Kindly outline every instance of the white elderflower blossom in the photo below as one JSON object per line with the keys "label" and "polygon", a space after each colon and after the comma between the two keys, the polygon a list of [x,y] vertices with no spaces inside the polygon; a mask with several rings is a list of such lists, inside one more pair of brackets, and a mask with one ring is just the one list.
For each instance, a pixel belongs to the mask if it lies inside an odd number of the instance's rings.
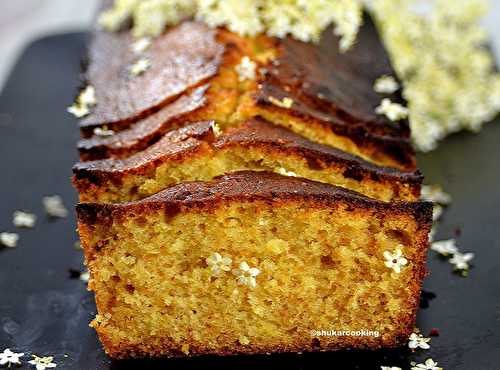
{"label": "white elderflower blossom", "polygon": [[131,49],[133,53],[138,55],[143,53],[150,47],[152,42],[150,37],[142,37],[132,43],[130,49]]}
{"label": "white elderflower blossom", "polygon": [[476,131],[480,129],[484,122],[491,120],[500,110],[500,74],[494,70],[494,64],[490,52],[483,47],[486,39],[485,33],[480,27],[480,19],[485,11],[486,0],[456,0],[451,7],[448,0],[436,0],[432,2],[430,11],[423,13],[416,12],[419,2],[415,0],[377,0],[370,3],[379,29],[399,78],[404,82],[403,94],[408,102],[409,118],[413,140],[420,151],[428,151],[434,149],[438,141],[450,133],[465,129]]}
{"label": "white elderflower blossom", "polygon": [[449,262],[454,265],[454,269],[457,270],[467,271],[469,268],[469,262],[474,258],[474,254],[472,253],[467,253],[455,252]]}
{"label": "white elderflower blossom", "polygon": [[404,119],[408,117],[408,109],[400,104],[392,102],[389,98],[384,98],[381,103],[377,108],[376,106],[375,112],[380,115],[385,115],[389,120],[394,121],[398,121]]}
{"label": "white elderflower blossom", "polygon": [[286,170],[284,167],[280,167],[275,170],[278,174],[280,174],[284,176],[297,177],[297,174],[295,172]]}
{"label": "white elderflower blossom", "polygon": [[54,368],[58,365],[57,364],[53,362],[53,356],[41,357],[35,356],[37,355],[32,355],[33,359],[29,361],[29,364],[35,366],[36,370],[44,370],[50,368]]}
{"label": "white elderflower blossom", "polygon": [[391,94],[395,92],[399,89],[399,85],[396,80],[393,76],[385,75],[383,75],[376,80],[374,84],[374,91],[378,93],[385,94]]}
{"label": "white elderflower blossom", "polygon": [[250,80],[254,80],[256,77],[256,63],[249,58],[248,56],[244,56],[241,60],[239,64],[235,67],[237,74],[238,72],[238,77],[239,81]]}
{"label": "white elderflower blossom", "polygon": [[447,193],[443,191],[442,187],[439,185],[423,185],[421,188],[421,199],[429,201],[443,205],[449,205],[452,200],[451,196]]}
{"label": "white elderflower blossom", "polygon": [[15,211],[13,214],[13,224],[15,227],[24,228],[32,228],[35,226],[37,217],[34,214],[26,212],[20,211]]}
{"label": "white elderflower blossom", "polygon": [[410,369],[413,370],[443,370],[442,368],[437,366],[438,364],[439,363],[435,362],[430,358],[425,361],[425,362],[421,364],[417,364]]}
{"label": "white elderflower blossom", "polygon": [[53,217],[62,218],[67,217],[68,211],[65,207],[62,198],[58,195],[49,196],[43,197],[42,201],[46,212],[49,216]]}
{"label": "white elderflower blossom", "polygon": [[0,366],[4,367],[6,364],[10,369],[11,365],[16,365],[20,366],[21,365],[20,358],[24,356],[24,353],[17,353],[13,352],[8,348],[1,353],[0,354]]}
{"label": "white elderflower blossom", "polygon": [[238,284],[245,285],[255,289],[256,286],[256,278],[261,272],[259,269],[254,267],[250,268],[246,262],[241,262],[238,269],[233,269],[233,274],[237,276],[237,280]]}
{"label": "white elderflower blossom", "polygon": [[289,98],[290,97],[285,97],[281,100],[278,99],[272,96],[269,96],[269,100],[272,104],[282,108],[289,109],[293,106],[294,102],[293,99]]}
{"label": "white elderflower blossom", "polygon": [[408,347],[411,349],[415,349],[419,348],[424,349],[429,349],[430,347],[429,343],[431,339],[432,338],[427,338],[422,335],[423,334],[416,333],[412,333],[409,338],[409,339]]}
{"label": "white elderflower blossom", "polygon": [[401,272],[401,268],[407,264],[408,260],[404,258],[402,252],[400,248],[397,248],[395,252],[393,253],[386,251],[383,254],[383,255],[385,259],[385,264],[388,268],[393,269],[396,273],[400,273]]}
{"label": "white elderflower blossom", "polygon": [[99,127],[95,127],[97,128],[94,128],[93,133],[94,135],[102,137],[107,137],[112,136],[116,133],[112,130],[106,128],[108,127],[102,127],[104,128]]}
{"label": "white elderflower blossom", "polygon": [[453,255],[458,252],[458,249],[456,245],[456,240],[454,239],[447,239],[449,240],[444,240],[432,242],[430,248],[430,249],[435,251],[444,256],[448,256]]}
{"label": "white elderflower blossom", "polygon": [[134,76],[138,76],[142,74],[146,71],[151,67],[151,63],[149,59],[145,58],[141,58],[131,65],[129,70],[131,75]]}
{"label": "white elderflower blossom", "polygon": [[0,235],[0,245],[3,246],[10,248],[14,248],[16,247],[19,240],[19,235],[16,233],[5,232],[1,232]]}
{"label": "white elderflower blossom", "polygon": [[341,37],[339,46],[342,51],[346,50],[353,44],[362,21],[362,2],[358,0],[249,0],[117,0],[112,8],[102,13],[99,19],[100,25],[110,31],[117,31],[131,17],[133,21],[132,33],[137,37],[152,36],[158,36],[166,26],[173,25],[188,17],[194,16],[211,27],[226,26],[229,30],[244,35],[252,36],[264,32],[271,36],[284,37],[288,35],[305,42],[317,42],[321,34],[329,25],[334,24],[334,32]]}
{"label": "white elderflower blossom", "polygon": [[227,257],[223,257],[217,252],[215,252],[209,257],[205,260],[213,276],[219,276],[222,272],[226,272],[231,270],[232,259]]}
{"label": "white elderflower blossom", "polygon": [[76,99],[73,105],[67,108],[67,112],[68,112],[78,118],[81,118],[89,114],[90,114],[90,107],[95,106],[97,103],[95,92],[95,88],[89,84],[82,90]]}

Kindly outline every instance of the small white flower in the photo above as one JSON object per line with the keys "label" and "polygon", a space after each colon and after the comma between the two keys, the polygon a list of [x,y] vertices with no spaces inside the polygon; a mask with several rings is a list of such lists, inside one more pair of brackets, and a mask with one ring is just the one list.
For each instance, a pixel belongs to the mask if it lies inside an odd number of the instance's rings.
{"label": "small white flower", "polygon": [[67,108],[67,112],[73,115],[78,118],[80,118],[84,117],[89,114],[90,114],[90,111],[88,107],[86,106],[82,106],[77,104],[73,104]]}
{"label": "small white flower", "polygon": [[441,254],[441,255],[448,256],[453,255],[458,252],[458,249],[456,245],[456,240],[454,239],[449,239],[445,240],[437,241],[431,243],[430,249],[435,251]]}
{"label": "small white flower", "polygon": [[137,40],[131,44],[131,49],[133,53],[137,54],[141,54],[148,49],[151,45],[151,38],[147,37],[144,37]]}
{"label": "small white flower", "polygon": [[50,368],[54,368],[58,365],[54,363],[53,362],[53,356],[41,357],[35,356],[37,355],[32,355],[33,359],[29,361],[29,364],[36,366],[36,370],[44,370]]}
{"label": "small white flower", "polygon": [[135,63],[130,66],[130,74],[133,76],[137,76],[142,74],[146,71],[151,67],[151,63],[149,59],[143,58],[139,59]]}
{"label": "small white flower", "polygon": [[36,215],[29,213],[21,211],[15,211],[13,215],[13,222],[14,226],[21,228],[32,228],[35,226],[36,220]]}
{"label": "small white flower", "polygon": [[239,64],[235,68],[238,74],[239,81],[250,80],[254,80],[256,77],[256,63],[251,60],[248,56],[244,56],[241,60]]}
{"label": "small white flower", "polygon": [[8,348],[1,353],[0,354],[0,366],[4,367],[6,364],[9,368],[11,365],[21,365],[21,363],[19,359],[24,356],[24,353],[17,353],[13,352]]}
{"label": "small white flower", "polygon": [[419,348],[424,349],[429,349],[430,347],[429,343],[431,339],[432,338],[427,338],[422,335],[423,334],[412,333],[409,338],[408,348],[413,349]]}
{"label": "small white flower", "polygon": [[17,233],[3,232],[1,233],[0,234],[0,245],[2,245],[6,247],[12,248],[16,247],[19,239],[19,235]]}
{"label": "small white flower", "polygon": [[449,262],[454,265],[454,269],[457,270],[468,270],[469,266],[468,262],[469,262],[474,258],[474,254],[472,253],[467,253],[455,252]]}
{"label": "small white flower", "polygon": [[89,85],[83,90],[82,90],[80,94],[77,99],[77,103],[82,106],[86,106],[87,107],[96,105],[97,102],[95,94],[95,89],[93,86]]}
{"label": "small white flower", "polygon": [[233,274],[237,276],[237,280],[238,284],[245,285],[255,289],[256,286],[256,278],[261,272],[259,269],[254,267],[250,268],[246,262],[241,262],[238,269],[233,269]]}
{"label": "small white flower", "polygon": [[413,370],[442,370],[442,368],[437,366],[437,362],[435,362],[430,358],[429,358],[422,364],[417,364],[410,369]]}
{"label": "small white flower", "polygon": [[387,75],[383,75],[376,80],[374,84],[374,90],[378,93],[387,94],[391,94],[398,90],[399,89],[399,85],[395,79],[394,77]]}
{"label": "small white flower", "polygon": [[408,117],[408,109],[400,104],[394,103],[388,98],[384,98],[379,106],[375,110],[376,114],[385,115],[389,120],[394,121],[398,121],[404,119]]}
{"label": "small white flower", "polygon": [[210,269],[213,276],[217,276],[221,274],[223,271],[226,272],[231,270],[231,266],[232,262],[231,258],[226,257],[222,257],[218,252],[215,252],[209,257],[205,260],[207,264]]}
{"label": "small white flower", "polygon": [[115,132],[112,130],[107,129],[106,127],[101,128],[99,127],[95,127],[93,131],[94,135],[102,137],[108,137],[114,135]]}
{"label": "small white flower", "polygon": [[276,171],[277,173],[286,176],[297,177],[297,174],[291,171],[287,171],[285,168],[281,167],[279,167]]}
{"label": "small white flower", "polygon": [[68,211],[64,206],[62,198],[58,195],[49,196],[43,197],[42,201],[46,212],[49,216],[54,217],[62,218],[67,217]]}
{"label": "small white flower", "polygon": [[400,367],[392,366],[391,367],[387,366],[381,366],[381,370],[403,370]]}
{"label": "small white flower", "polygon": [[270,96],[269,99],[270,102],[275,105],[282,108],[290,109],[293,106],[294,100],[288,97],[285,97],[281,100],[278,99],[272,96]]}
{"label": "small white flower", "polygon": [[78,118],[82,118],[90,113],[89,107],[96,105],[97,102],[95,94],[95,89],[92,85],[88,85],[81,91],[74,104],[67,108],[67,111],[72,114]]}
{"label": "small white flower", "polygon": [[81,273],[79,277],[80,280],[87,283],[89,280],[90,276],[88,271],[85,271]]}
{"label": "small white flower", "polygon": [[393,269],[396,273],[400,273],[401,269],[401,267],[407,264],[408,260],[407,259],[403,257],[402,252],[400,248],[397,248],[395,252],[393,253],[386,251],[383,254],[384,258],[386,259],[385,264],[387,267]]}
{"label": "small white flower", "polygon": [[437,203],[441,205],[447,205],[451,203],[451,196],[442,190],[441,186],[437,185],[423,185],[421,189],[421,199]]}

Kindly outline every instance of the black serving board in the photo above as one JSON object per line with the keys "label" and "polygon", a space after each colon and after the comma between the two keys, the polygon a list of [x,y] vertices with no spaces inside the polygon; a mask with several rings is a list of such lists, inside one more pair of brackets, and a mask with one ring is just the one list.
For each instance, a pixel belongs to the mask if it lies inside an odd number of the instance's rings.
{"label": "black serving board", "polygon": [[487,125],[480,134],[461,133],[448,138],[435,152],[420,156],[419,161],[428,182],[441,184],[455,199],[444,216],[436,238],[458,237],[460,249],[476,252],[474,266],[467,279],[454,274],[449,263],[430,251],[428,263],[430,274],[425,281],[426,298],[435,294],[435,298],[424,300],[418,315],[418,325],[426,335],[433,327],[439,329],[440,336],[432,338],[431,349],[413,354],[407,348],[378,351],[342,351],[330,353],[219,357],[145,361],[112,361],[104,353],[94,331],[87,325],[95,313],[93,296],[79,279],[70,279],[69,269],[82,269],[82,253],[72,246],[77,239],[74,213],[65,219],[49,220],[44,215],[41,200],[44,195],[60,194],[70,209],[77,200],[70,183],[71,167],[77,159],[75,145],[78,133],[75,120],[65,112],[65,107],[71,104],[79,83],[80,62],[85,53],[86,33],[71,33],[43,38],[31,44],[23,54],[11,75],[0,98],[0,231],[12,230],[12,212],[21,208],[35,212],[40,217],[34,230],[20,230],[21,239],[16,249],[0,248],[0,352],[7,348],[26,353],[25,362],[33,354],[54,356],[59,369],[104,369],[189,368],[214,367],[232,369],[238,368],[351,369],[380,369],[380,365],[397,366],[409,370],[411,361],[419,362],[431,357],[446,369],[465,370],[500,369],[500,119]]}

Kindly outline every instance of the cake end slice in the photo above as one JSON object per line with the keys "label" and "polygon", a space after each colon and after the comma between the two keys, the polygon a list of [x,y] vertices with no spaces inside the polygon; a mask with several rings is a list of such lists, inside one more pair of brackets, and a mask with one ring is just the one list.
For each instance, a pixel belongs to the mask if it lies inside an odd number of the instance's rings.
{"label": "cake end slice", "polygon": [[[143,200],[121,204],[80,203],[77,207],[79,231],[91,277],[89,287],[95,292],[98,314],[92,323],[111,358],[119,358],[249,353],[318,351],[348,348],[376,348],[401,346],[413,330],[422,280],[425,274],[425,259],[432,216],[432,205],[425,202],[381,202],[335,186],[266,172],[238,172],[206,182],[191,182],[179,184]],[[321,335],[322,331],[363,332],[372,335]]]}

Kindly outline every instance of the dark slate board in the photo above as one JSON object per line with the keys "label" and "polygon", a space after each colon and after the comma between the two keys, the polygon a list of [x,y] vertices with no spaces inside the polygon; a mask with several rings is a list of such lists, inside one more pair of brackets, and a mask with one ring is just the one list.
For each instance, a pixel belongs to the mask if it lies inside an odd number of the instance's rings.
{"label": "dark slate board", "polygon": [[450,238],[460,231],[459,242],[461,249],[476,252],[475,266],[467,279],[451,273],[451,266],[431,252],[428,263],[431,273],[425,282],[425,290],[437,295],[418,315],[418,325],[425,334],[432,328],[438,328],[441,336],[433,338],[431,350],[412,354],[408,349],[368,352],[350,351],[297,355],[250,356],[146,361],[112,361],[106,357],[94,332],[88,325],[95,312],[93,298],[81,281],[69,278],[68,268],[81,268],[82,254],[72,246],[76,239],[74,215],[66,219],[49,220],[44,216],[41,200],[44,195],[60,194],[69,208],[77,199],[70,183],[71,167],[76,160],[75,142],[79,139],[75,120],[65,112],[65,107],[71,103],[77,88],[80,61],[85,52],[86,34],[75,33],[44,38],[33,43],[23,54],[0,97],[0,230],[14,230],[11,220],[13,210],[25,209],[35,212],[40,218],[35,230],[20,230],[21,240],[17,249],[0,248],[0,351],[7,347],[26,353],[25,362],[32,353],[43,355],[54,354],[59,369],[198,368],[205,366],[228,368],[280,367],[298,369],[327,367],[347,369],[379,369],[381,364],[409,368],[410,361],[431,357],[447,370],[498,369],[500,357],[500,170],[500,121],[490,124],[479,134],[457,134],[445,141],[438,150],[420,158],[420,164],[430,183],[440,183],[453,195],[454,202],[445,215],[437,238]]}

